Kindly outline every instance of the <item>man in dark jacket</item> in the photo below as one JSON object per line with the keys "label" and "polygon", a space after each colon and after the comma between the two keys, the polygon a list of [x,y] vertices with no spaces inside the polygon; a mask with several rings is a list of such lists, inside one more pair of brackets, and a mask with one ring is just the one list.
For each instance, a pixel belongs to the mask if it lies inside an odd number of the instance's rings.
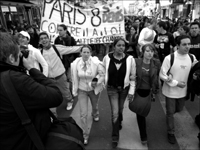
{"label": "man in dark jacket", "polygon": [[190,53],[194,54],[197,60],[199,61],[200,59],[200,24],[198,22],[194,22],[190,24],[190,28],[191,44]]}
{"label": "man in dark jacket", "polygon": [[[75,40],[70,34],[67,30],[67,27],[63,24],[62,24],[58,26],[58,30],[59,36],[55,39],[54,44],[59,44],[67,46],[74,46],[76,45],[76,41]],[[77,58],[77,53],[72,53],[74,54],[63,55],[63,62],[67,73],[68,68],[70,67],[70,63],[75,60],[76,56]]]}
{"label": "man in dark jacket", "polygon": [[[188,94],[191,94],[191,101],[195,101],[194,100],[196,94],[200,101],[200,61],[196,64],[195,65],[190,72],[188,82]],[[200,129],[200,112],[195,118],[195,122]],[[199,141],[199,146],[200,144],[200,131],[198,135]]]}
{"label": "man in dark jacket", "polygon": [[[70,34],[67,30],[67,28],[64,24],[60,24],[59,26],[58,24],[58,31],[59,35],[55,40],[54,44],[60,44],[66,46],[74,46],[76,45],[76,41],[75,40]],[[66,70],[66,73],[65,71],[67,78],[68,82],[70,87],[69,88],[72,93],[72,85],[70,69],[70,64],[80,55],[76,53],[72,53],[72,54],[63,55],[62,57],[62,61],[64,66]],[[66,108],[68,110],[72,109],[73,102],[73,98],[70,103],[69,101]]]}
{"label": "man in dark jacket", "polygon": [[[24,66],[27,70],[18,66],[19,64],[19,58],[21,54],[17,45],[11,36],[7,33],[0,33],[0,76],[4,71],[9,71],[10,78],[19,97],[26,110],[28,115],[35,127],[42,141],[44,141],[47,133],[51,125],[50,117],[48,112],[49,108],[56,107],[61,104],[62,100],[62,95],[60,91],[52,80],[46,77],[38,70],[33,67],[33,57],[30,51],[28,58],[23,58],[23,62]],[[0,146],[1,150],[37,150],[27,133],[12,105],[2,84],[3,79],[1,75],[0,82],[0,142]],[[28,70],[29,75],[25,74]]]}
{"label": "man in dark jacket", "polygon": [[30,36],[30,42],[29,42],[33,47],[38,48],[39,44],[39,37],[37,31],[33,26],[30,25],[26,27],[26,29]]}

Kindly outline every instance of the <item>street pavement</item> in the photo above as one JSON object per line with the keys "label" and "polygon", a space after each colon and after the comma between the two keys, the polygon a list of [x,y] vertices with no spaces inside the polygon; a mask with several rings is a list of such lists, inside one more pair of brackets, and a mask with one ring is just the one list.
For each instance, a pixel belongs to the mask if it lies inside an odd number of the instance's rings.
{"label": "street pavement", "polygon": [[[168,143],[167,138],[167,129],[165,115],[165,102],[164,97],[161,92],[156,96],[156,101],[152,103],[151,110],[149,114],[146,119],[147,126],[148,144],[147,146],[142,145],[140,140],[138,127],[135,113],[131,112],[128,107],[128,101],[126,100],[124,107],[123,115],[122,130],[120,130],[120,138],[117,149],[122,150],[147,150],[145,149],[154,150],[198,150],[199,142],[197,137],[199,130],[197,126],[194,122],[194,118],[199,112],[199,99],[196,98],[194,102],[186,101],[186,106],[183,111],[174,115],[175,121],[175,134],[177,142],[176,144],[172,144]],[[90,101],[88,101],[89,108],[88,113],[88,127],[90,131],[89,143],[86,147],[87,150],[108,150],[112,149],[111,130],[112,132],[111,114],[111,110],[107,94],[105,89],[100,95],[99,104],[100,118],[99,122],[93,122],[91,114],[92,109],[91,106]],[[59,107],[58,114],[59,117],[65,117],[72,116],[81,127],[80,116],[80,107],[79,103],[75,97],[73,109],[67,112],[63,104]]]}

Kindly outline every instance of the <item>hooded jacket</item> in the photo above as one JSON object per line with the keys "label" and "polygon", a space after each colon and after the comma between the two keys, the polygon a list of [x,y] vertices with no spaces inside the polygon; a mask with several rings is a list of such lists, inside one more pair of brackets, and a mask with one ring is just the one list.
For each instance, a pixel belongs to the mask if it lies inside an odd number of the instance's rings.
{"label": "hooded jacket", "polygon": [[[29,72],[30,76],[26,74],[26,70],[18,66],[14,66],[0,61],[0,74],[5,71],[9,71],[10,78],[17,93],[21,101],[24,106],[26,111],[39,134],[39,135],[43,141],[51,125],[50,117],[48,111],[49,108],[56,107],[62,102],[62,94],[56,86],[51,80],[47,78],[38,70],[34,68],[30,69]],[[12,150],[34,150],[36,149],[27,132],[22,124],[20,119],[14,109],[8,97],[2,84],[2,76],[0,79],[0,140],[0,145],[1,149]]]}

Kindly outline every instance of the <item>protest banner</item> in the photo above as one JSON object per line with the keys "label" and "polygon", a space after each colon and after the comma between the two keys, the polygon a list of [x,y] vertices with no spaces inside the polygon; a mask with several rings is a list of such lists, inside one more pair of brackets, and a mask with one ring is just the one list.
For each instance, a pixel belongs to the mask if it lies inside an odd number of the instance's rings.
{"label": "protest banner", "polygon": [[123,1],[113,1],[112,3],[108,3],[97,7],[90,8],[86,8],[76,7],[62,0],[44,0],[43,7],[41,22],[40,30],[41,32],[46,31],[50,36],[52,42],[54,42],[55,38],[58,36],[57,27],[60,24],[65,24],[70,34],[74,37],[78,44],[94,44],[109,43],[113,42],[115,38],[124,37],[125,35],[124,20]]}

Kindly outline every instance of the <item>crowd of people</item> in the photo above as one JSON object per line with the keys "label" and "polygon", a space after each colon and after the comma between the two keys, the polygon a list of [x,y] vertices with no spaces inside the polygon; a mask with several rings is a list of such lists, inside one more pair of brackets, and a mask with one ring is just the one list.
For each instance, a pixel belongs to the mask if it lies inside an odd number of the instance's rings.
{"label": "crowd of people", "polygon": [[[37,130],[43,141],[50,127],[51,121],[48,111],[49,108],[59,119],[58,109],[64,105],[67,111],[73,109],[73,100],[77,95],[80,106],[80,117],[85,146],[89,143],[89,135],[87,119],[88,111],[88,100],[90,100],[92,107],[92,116],[94,121],[98,122],[100,119],[98,104],[102,90],[106,88],[110,104],[112,124],[112,147],[116,148],[119,141],[119,132],[122,128],[124,102],[125,103],[126,98],[129,102],[129,109],[136,113],[140,136],[142,144],[146,145],[148,142],[148,136],[146,130],[146,118],[150,111],[152,101],[155,101],[155,96],[160,88],[166,99],[166,117],[168,142],[172,144],[176,144],[174,121],[174,114],[183,110],[186,100],[195,96],[200,96],[200,24],[198,19],[191,23],[185,21],[176,22],[164,21],[153,18],[144,17],[131,19],[126,18],[125,23],[126,34],[124,38],[117,38],[110,44],[104,44],[106,53],[102,61],[94,55],[94,45],[77,45],[76,41],[70,34],[64,24],[58,25],[58,31],[59,35],[55,40],[54,44],[51,44],[49,35],[45,32],[38,33],[33,26],[28,26],[17,33],[13,35],[3,30],[0,33],[0,73],[8,71],[14,87]],[[0,113],[0,146],[4,149],[34,149],[36,148],[26,132],[10,102],[6,92],[1,81],[1,86],[0,94],[1,98]],[[199,125],[199,115],[197,115],[195,122]],[[40,122],[34,122],[36,120]]]}

